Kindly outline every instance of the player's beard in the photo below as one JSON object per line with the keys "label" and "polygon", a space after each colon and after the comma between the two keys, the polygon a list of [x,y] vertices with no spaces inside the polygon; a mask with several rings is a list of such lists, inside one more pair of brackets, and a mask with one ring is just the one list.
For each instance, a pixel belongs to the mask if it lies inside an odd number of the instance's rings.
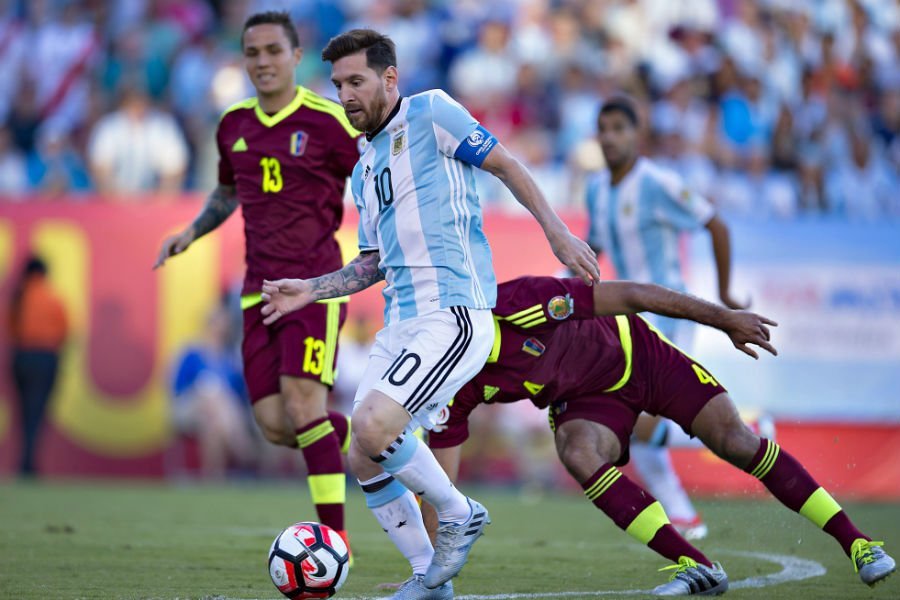
{"label": "player's beard", "polygon": [[387,99],[387,95],[383,88],[373,97],[370,107],[365,111],[366,121],[363,125],[363,131],[371,132],[378,128],[381,124],[386,115]]}

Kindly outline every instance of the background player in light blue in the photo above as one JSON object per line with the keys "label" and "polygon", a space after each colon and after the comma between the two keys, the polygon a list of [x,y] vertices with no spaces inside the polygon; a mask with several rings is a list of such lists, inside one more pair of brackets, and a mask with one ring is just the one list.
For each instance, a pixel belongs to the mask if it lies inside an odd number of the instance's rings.
{"label": "background player in light blue", "polygon": [[[313,279],[264,282],[266,324],[315,300],[353,293],[385,279],[385,328],[378,333],[354,405],[350,462],[376,518],[410,563],[414,575],[396,592],[394,598],[452,598],[451,578],[464,566],[472,545],[490,521],[486,508],[457,491],[428,448],[408,432],[420,425],[429,428],[456,392],[485,365],[496,328],[490,310],[496,302],[496,284],[471,167],[479,167],[497,176],[540,223],[557,258],[589,284],[600,279],[596,257],[587,244],[573,235],[549,206],[530,175],[462,106],[438,89],[407,97],[400,97],[394,45],[390,39],[372,30],[352,30],[329,41],[322,58],[332,63],[332,80],[352,126],[366,132],[368,145],[353,172],[350,186],[360,214],[359,237],[360,255],[341,270]],[[434,549],[428,540],[413,492],[435,507],[440,521]]]}
{"label": "background player in light blue", "polygon": [[[685,288],[679,251],[679,239],[682,232],[704,227],[710,232],[718,279],[719,296],[722,303],[732,309],[747,308],[730,295],[730,238],[728,229],[708,200],[688,189],[679,175],[661,167],[639,154],[639,135],[637,110],[628,98],[616,97],[603,104],[598,115],[598,137],[608,168],[596,174],[588,181],[586,194],[589,220],[588,243],[598,252],[608,252],[618,278],[661,285],[683,292]],[[660,500],[673,522],[689,540],[706,536],[706,529],[686,494],[672,466],[668,450],[657,443],[636,443],[631,446],[631,456],[638,471],[651,493]],[[692,326],[686,322],[648,314],[647,318],[671,341],[689,351]],[[667,423],[661,423],[658,431],[665,431]]]}

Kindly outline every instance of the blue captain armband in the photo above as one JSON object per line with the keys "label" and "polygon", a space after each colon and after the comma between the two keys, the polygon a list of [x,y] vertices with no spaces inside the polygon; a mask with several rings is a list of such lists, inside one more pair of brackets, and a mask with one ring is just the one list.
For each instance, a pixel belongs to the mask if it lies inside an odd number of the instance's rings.
{"label": "blue captain armband", "polygon": [[455,158],[480,168],[486,157],[497,144],[497,139],[487,130],[479,124],[474,131],[460,143],[454,155]]}

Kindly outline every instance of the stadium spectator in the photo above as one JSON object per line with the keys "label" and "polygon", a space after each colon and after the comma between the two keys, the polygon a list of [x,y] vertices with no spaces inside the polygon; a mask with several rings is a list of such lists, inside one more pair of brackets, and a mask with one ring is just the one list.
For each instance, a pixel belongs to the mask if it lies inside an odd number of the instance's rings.
{"label": "stadium spectator", "polygon": [[6,127],[0,127],[0,195],[4,196],[21,197],[28,188],[28,181],[26,161],[24,154],[13,144],[11,132]]}
{"label": "stadium spectator", "polygon": [[225,477],[229,466],[249,466],[255,456],[254,441],[250,429],[252,420],[247,410],[246,391],[241,370],[240,360],[233,343],[235,337],[228,309],[224,303],[216,307],[209,316],[202,337],[184,348],[174,363],[171,386],[173,427],[176,434],[195,437],[199,446],[201,474],[206,478],[221,479]]}
{"label": "stadium spectator", "polygon": [[54,387],[58,371],[60,351],[69,333],[69,327],[63,303],[49,282],[47,264],[38,256],[29,256],[13,290],[8,318],[9,338],[12,348],[10,370],[18,398],[22,424],[21,456],[19,471],[23,477],[32,477],[37,474],[36,453],[45,415]]}
{"label": "stadium spectator", "polygon": [[[538,170],[576,190],[582,174],[567,167],[580,161],[597,102],[622,89],[640,99],[644,112],[664,115],[651,121],[663,136],[681,134],[684,144],[666,157],[678,164],[686,154],[683,174],[706,193],[720,177],[735,198],[757,195],[761,181],[774,185],[781,200],[760,210],[739,202],[721,207],[761,219],[798,218],[813,212],[849,218],[842,208],[828,205],[824,177],[847,163],[830,140],[848,123],[835,93],[863,106],[863,118],[872,124],[860,133],[869,145],[878,140],[887,150],[872,146],[873,156],[883,156],[893,179],[899,171],[895,91],[900,87],[900,11],[893,3],[847,0],[816,2],[616,0],[557,4],[539,0],[433,3],[416,0],[369,2],[346,0],[337,3],[313,2],[291,8],[302,29],[321,44],[333,34],[354,24],[379,26],[401,42],[401,62],[413,93],[428,87],[452,87],[472,113],[500,136],[509,137],[522,125],[538,121],[556,141]],[[237,31],[255,4],[247,0],[218,3],[204,1],[138,0],[105,8],[77,0],[60,5],[42,0],[23,6],[0,7],[0,55],[6,68],[0,78],[0,114],[16,112],[7,121],[22,152],[31,153],[37,128],[49,118],[43,108],[53,85],[61,92],[54,130],[74,129],[73,147],[85,156],[81,130],[92,125],[91,112],[71,109],[91,103],[85,86],[99,86],[106,104],[125,75],[142,77],[161,110],[176,114],[190,139],[191,157],[185,182],[190,189],[205,189],[210,179],[213,152],[207,143],[219,112],[245,94],[247,84],[234,64],[241,57]],[[297,74],[311,89],[329,94],[322,64],[304,60]],[[784,161],[786,130],[777,131],[786,109],[793,122],[794,160]],[[34,43],[38,67],[16,76],[30,39]],[[506,199],[487,192],[483,201],[506,207]],[[876,201],[880,217],[895,218],[890,208]],[[569,197],[552,201],[573,203]]]}
{"label": "stadium spectator", "polygon": [[90,169],[99,193],[115,197],[117,201],[126,202],[135,199],[134,194],[151,193],[174,193],[181,190],[187,164],[187,149],[183,136],[174,119],[169,113],[154,108],[151,100],[145,91],[138,86],[125,85],[121,91],[120,106],[118,110],[104,117],[96,124],[92,133],[89,148]]}
{"label": "stadium spectator", "polygon": [[90,178],[86,167],[74,146],[70,135],[65,132],[46,129],[40,133],[34,150],[28,158],[28,177],[33,188],[43,195],[53,198],[58,198],[68,194],[75,195],[89,191],[91,187]]}
{"label": "stadium spectator", "polygon": [[41,120],[60,130],[69,131],[82,124],[87,106],[91,72],[100,56],[100,39],[81,2],[54,3],[49,0],[36,0],[27,4],[30,30],[27,56],[22,59],[26,61],[26,76],[34,82],[36,94],[36,104]]}
{"label": "stadium spectator", "polygon": [[3,67],[0,71],[0,123],[5,122],[22,81],[22,63],[26,48],[26,31],[25,24],[19,16],[14,13],[12,0],[1,0],[0,5],[0,63]]}
{"label": "stadium spectator", "polygon": [[858,129],[851,128],[847,135],[851,146],[849,155],[844,157],[826,177],[826,187],[830,207],[852,220],[862,220],[873,221],[886,214],[896,214],[897,202],[897,177],[892,175],[880,156],[876,154],[869,139]]}

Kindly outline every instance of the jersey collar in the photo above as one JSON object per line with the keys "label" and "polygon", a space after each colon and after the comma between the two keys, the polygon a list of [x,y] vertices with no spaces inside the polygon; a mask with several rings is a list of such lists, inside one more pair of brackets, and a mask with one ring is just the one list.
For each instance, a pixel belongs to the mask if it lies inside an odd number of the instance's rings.
{"label": "jersey collar", "polygon": [[388,116],[375,130],[366,133],[366,140],[370,142],[382,131],[386,128],[386,127],[399,112],[402,102],[404,98],[401,96]]}
{"label": "jersey collar", "polygon": [[296,94],[294,98],[290,103],[275,114],[270,116],[263,111],[257,101],[254,108],[258,120],[265,126],[270,128],[277,124],[289,116],[302,106],[306,93],[306,88],[298,85]]}

